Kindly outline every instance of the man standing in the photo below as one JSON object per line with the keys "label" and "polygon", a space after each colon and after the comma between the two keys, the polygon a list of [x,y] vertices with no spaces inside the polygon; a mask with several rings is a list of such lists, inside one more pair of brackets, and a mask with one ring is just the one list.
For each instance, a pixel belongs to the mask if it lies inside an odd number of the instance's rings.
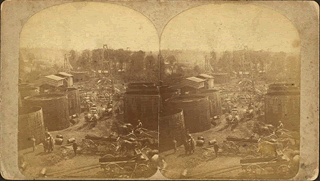
{"label": "man standing", "polygon": [[132,133],[136,132],[137,129],[138,133],[142,127],[142,123],[139,119],[137,122],[138,122],[137,126],[134,128],[132,132],[134,132]]}
{"label": "man standing", "polygon": [[75,156],[77,151],[78,146],[75,140],[73,143],[73,148]]}
{"label": "man standing", "polygon": [[173,143],[174,149],[174,153],[176,153],[177,149],[177,142],[174,136]]}
{"label": "man standing", "polygon": [[219,148],[219,145],[218,147],[217,142],[214,142],[214,145],[213,145],[215,153],[216,159],[217,157],[218,152]]}
{"label": "man standing", "polygon": [[32,134],[31,140],[33,144],[33,153],[35,150],[36,144],[36,140]]}
{"label": "man standing", "polygon": [[50,137],[51,135],[49,132],[47,126],[45,129],[45,134],[46,138]]}
{"label": "man standing", "polygon": [[276,128],[279,130],[283,129],[283,124],[281,120],[279,122],[279,126]]}
{"label": "man standing", "polygon": [[142,123],[139,119],[138,121],[138,126],[137,124],[136,129],[138,129],[142,128]]}

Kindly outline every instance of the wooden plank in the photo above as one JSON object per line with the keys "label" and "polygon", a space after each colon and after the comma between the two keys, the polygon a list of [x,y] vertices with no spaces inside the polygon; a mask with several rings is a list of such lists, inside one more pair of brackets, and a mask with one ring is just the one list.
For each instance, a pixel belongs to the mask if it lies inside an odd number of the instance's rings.
{"label": "wooden plank", "polygon": [[276,159],[276,157],[271,157],[267,158],[256,158],[244,159],[240,160],[241,165],[242,164],[247,163],[251,163],[264,162],[268,162]]}

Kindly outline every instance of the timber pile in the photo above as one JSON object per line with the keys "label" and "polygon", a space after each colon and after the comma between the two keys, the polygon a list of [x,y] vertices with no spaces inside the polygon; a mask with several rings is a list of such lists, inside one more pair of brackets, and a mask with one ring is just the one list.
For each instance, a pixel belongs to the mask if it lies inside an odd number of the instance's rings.
{"label": "timber pile", "polygon": [[225,139],[228,141],[243,142],[258,143],[258,139],[244,138],[239,138],[231,136],[229,136]]}

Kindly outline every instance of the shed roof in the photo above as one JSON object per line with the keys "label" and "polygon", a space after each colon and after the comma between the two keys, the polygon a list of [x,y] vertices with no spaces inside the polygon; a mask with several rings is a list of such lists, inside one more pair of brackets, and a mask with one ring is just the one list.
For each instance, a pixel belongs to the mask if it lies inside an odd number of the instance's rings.
{"label": "shed roof", "polygon": [[65,79],[64,78],[54,75],[47,75],[49,76],[44,76],[47,78],[58,81],[61,80]]}
{"label": "shed roof", "polygon": [[73,75],[63,72],[59,72],[58,74],[66,77],[72,77]]}
{"label": "shed roof", "polygon": [[209,79],[215,78],[213,76],[206,74],[199,74],[199,77],[201,77]]}
{"label": "shed roof", "polygon": [[204,82],[205,80],[200,78],[194,77],[189,77],[185,79],[196,82]]}
{"label": "shed roof", "polygon": [[60,85],[61,84],[61,80],[65,80],[66,79],[55,75],[47,75],[49,76],[42,77],[34,82],[34,86],[40,87],[39,86],[47,84],[47,85],[56,86],[56,87]]}
{"label": "shed roof", "polygon": [[215,76],[216,74],[216,76],[221,75],[228,75],[228,73],[213,73],[211,74]]}

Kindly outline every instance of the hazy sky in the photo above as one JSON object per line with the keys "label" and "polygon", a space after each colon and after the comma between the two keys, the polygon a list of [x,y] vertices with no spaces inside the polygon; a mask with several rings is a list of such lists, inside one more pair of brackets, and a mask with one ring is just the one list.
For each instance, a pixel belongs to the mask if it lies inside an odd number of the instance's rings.
{"label": "hazy sky", "polygon": [[152,50],[159,50],[159,39],[156,30],[151,22],[143,15],[131,9],[121,6],[104,3],[69,3],[66,4],[55,6],[49,8],[41,11],[30,18],[25,25],[21,33],[20,46],[22,47],[37,48],[56,48],[81,50],[86,49],[102,48],[102,45],[106,43],[112,48],[116,49],[121,48],[125,49],[128,47],[132,50]]}
{"label": "hazy sky", "polygon": [[298,33],[295,28],[287,18],[273,10],[258,6],[248,5],[234,5],[230,4],[216,5],[206,5],[197,7],[186,11],[173,18],[164,29],[161,39],[161,48],[166,49],[193,49],[222,51],[226,50],[243,49],[246,45],[249,49],[260,50],[280,51],[291,52],[300,52],[300,41]]}
{"label": "hazy sky", "polygon": [[[78,2],[76,3],[69,3],[48,8],[36,14],[29,19],[22,30],[20,43],[21,47],[40,48],[50,48],[73,49],[78,50],[100,48],[106,43],[112,48],[116,49],[121,48],[125,49],[128,47],[133,50],[155,51],[159,49],[159,38],[156,30],[151,22],[143,15],[131,9],[122,6],[104,3],[95,3],[91,2],[87,3]],[[300,50],[298,33],[289,20],[282,15],[270,9],[252,5],[212,4],[197,7],[186,11],[173,18],[164,29],[161,39],[161,48],[166,49],[196,49],[209,51],[214,50],[219,51],[241,49],[247,46],[249,49],[292,52],[299,52]]]}

